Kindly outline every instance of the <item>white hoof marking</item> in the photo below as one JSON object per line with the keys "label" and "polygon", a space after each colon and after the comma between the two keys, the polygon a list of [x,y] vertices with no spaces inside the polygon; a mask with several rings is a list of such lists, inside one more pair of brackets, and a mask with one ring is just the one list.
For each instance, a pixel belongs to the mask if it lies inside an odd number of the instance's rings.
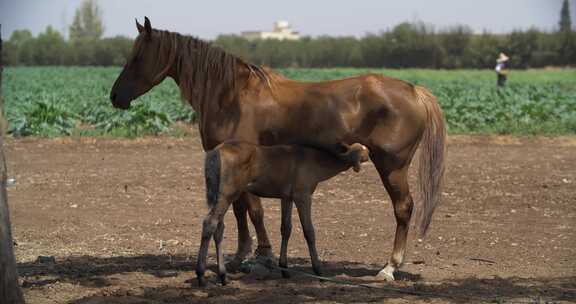
{"label": "white hoof marking", "polygon": [[380,271],[377,275],[376,277],[379,279],[382,279],[386,281],[393,281],[395,280],[392,269],[388,269],[388,267],[386,267]]}

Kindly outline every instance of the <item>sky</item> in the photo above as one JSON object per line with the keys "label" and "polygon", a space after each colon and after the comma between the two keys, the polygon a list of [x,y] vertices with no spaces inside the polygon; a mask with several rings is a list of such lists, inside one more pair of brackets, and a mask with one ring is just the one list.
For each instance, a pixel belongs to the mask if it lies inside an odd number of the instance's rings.
{"label": "sky", "polygon": [[[286,1],[260,0],[228,1],[210,0],[97,0],[103,12],[103,19],[105,28],[104,37],[120,35],[135,37],[137,32],[134,23],[135,17],[143,22],[144,15],[149,17],[154,28],[166,29],[196,36],[206,39],[213,39],[220,34],[232,34],[252,30],[271,30],[274,20],[286,20],[303,35],[312,36],[328,35],[333,36],[354,36],[359,37],[391,28],[397,24],[406,21],[422,21],[439,30],[457,24],[469,25],[475,32],[489,31],[495,33],[505,33],[517,29],[521,30],[536,27],[543,30],[552,31],[557,28],[562,0],[371,0],[344,1],[340,0],[292,0]],[[66,34],[68,26],[72,21],[76,9],[80,6],[81,0],[0,0],[0,24],[2,24],[2,37],[8,38],[15,29],[30,29],[35,36],[49,25]],[[571,13],[573,26],[576,22],[576,0],[570,0]]]}

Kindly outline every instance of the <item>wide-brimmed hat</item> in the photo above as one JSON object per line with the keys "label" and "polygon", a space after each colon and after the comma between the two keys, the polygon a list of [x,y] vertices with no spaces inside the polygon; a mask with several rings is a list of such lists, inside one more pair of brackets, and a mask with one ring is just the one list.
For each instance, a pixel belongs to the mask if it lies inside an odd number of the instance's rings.
{"label": "wide-brimmed hat", "polygon": [[505,55],[505,54],[501,52],[499,55],[498,60],[497,58],[497,62],[504,62],[509,60],[509,57]]}

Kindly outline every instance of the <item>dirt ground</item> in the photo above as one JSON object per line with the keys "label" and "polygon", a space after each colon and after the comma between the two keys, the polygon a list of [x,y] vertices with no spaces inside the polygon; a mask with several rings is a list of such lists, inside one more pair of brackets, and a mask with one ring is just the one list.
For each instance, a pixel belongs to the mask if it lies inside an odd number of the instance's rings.
{"label": "dirt ground", "polygon": [[[576,302],[576,138],[532,138],[469,136],[453,136],[449,138],[446,183],[442,194],[443,202],[436,211],[428,237],[421,242],[411,233],[405,266],[395,282],[382,283],[373,279],[390,255],[395,223],[389,200],[372,165],[364,165],[362,173],[346,172],[320,186],[314,197],[313,218],[317,234],[317,245],[326,275],[343,281],[368,284],[372,288],[321,281],[297,273],[285,280],[276,271],[262,277],[244,273],[232,274],[229,286],[215,284],[214,247],[209,248],[209,287],[198,288],[193,270],[202,221],[206,212],[202,164],[203,156],[198,136],[181,138],[150,138],[131,140],[78,138],[56,139],[10,139],[6,144],[9,174],[17,180],[9,189],[16,253],[27,303],[228,303],[233,301],[251,303],[354,303],[375,302],[406,303],[469,303],[486,302],[513,303]],[[296,215],[289,251],[290,268],[311,273],[307,248]],[[265,220],[275,253],[279,251],[280,203],[274,200],[265,200]],[[236,249],[236,225],[231,209],[226,217],[224,249],[229,259]]]}

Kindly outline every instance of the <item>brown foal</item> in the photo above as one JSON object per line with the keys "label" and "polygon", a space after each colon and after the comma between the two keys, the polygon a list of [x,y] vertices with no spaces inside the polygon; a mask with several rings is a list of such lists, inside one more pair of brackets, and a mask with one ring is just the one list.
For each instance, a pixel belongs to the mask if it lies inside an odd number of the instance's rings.
{"label": "brown foal", "polygon": [[[287,247],[291,232],[291,220],[293,201],[296,205],[303,231],[309,250],[313,269],[316,274],[321,275],[320,263],[316,249],[314,229],[311,218],[311,197],[318,184],[352,167],[358,173],[361,163],[369,160],[369,150],[361,144],[351,144],[342,155],[336,156],[323,150],[294,145],[260,146],[245,142],[227,141],[206,154],[205,170],[207,201],[210,210],[203,223],[201,243],[197,259],[196,275],[200,286],[205,286],[204,276],[206,265],[206,258],[210,237],[214,238],[216,249],[219,277],[222,284],[226,285],[226,269],[224,265],[221,244],[224,228],[223,218],[230,205],[242,193],[247,191],[261,197],[281,199],[281,208],[282,212],[281,231],[282,237],[279,267],[287,267]],[[283,276],[287,277],[289,273],[282,271]]]}

